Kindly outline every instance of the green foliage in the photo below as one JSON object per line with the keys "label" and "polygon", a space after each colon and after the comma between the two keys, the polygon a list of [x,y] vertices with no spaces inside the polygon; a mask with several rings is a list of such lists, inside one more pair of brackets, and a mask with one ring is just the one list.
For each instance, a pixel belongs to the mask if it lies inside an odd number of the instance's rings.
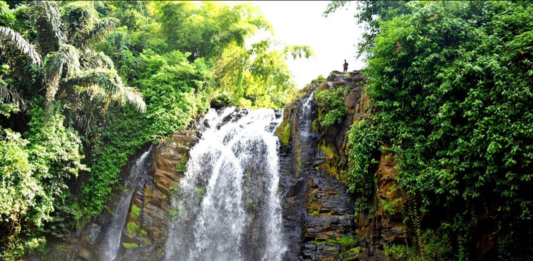
{"label": "green foliage", "polygon": [[291,127],[289,122],[283,122],[276,128],[276,132],[277,134],[280,138],[281,143],[285,146],[288,146],[290,141],[291,135]]}
{"label": "green foliage", "polygon": [[146,50],[138,57],[142,62],[140,69],[142,73],[138,82],[142,93],[146,100],[147,106],[145,114],[139,114],[129,106],[120,110],[112,107],[108,116],[108,127],[99,135],[103,135],[94,146],[93,157],[98,159],[92,167],[92,174],[89,181],[84,188],[82,196],[86,206],[86,211],[92,215],[96,215],[101,212],[112,194],[112,185],[118,182],[118,174],[126,164],[129,157],[144,144],[170,134],[174,131],[182,129],[188,125],[195,115],[206,110],[209,106],[207,96],[204,91],[205,83],[210,81],[210,74],[202,59],[197,59],[194,63],[190,63],[182,52],[176,51],[162,55],[157,54],[150,50]]}
{"label": "green foliage", "polygon": [[349,249],[348,251],[344,252],[344,256],[351,256],[355,258],[351,259],[353,258],[346,259],[342,259],[347,261],[350,260],[356,260],[358,259],[361,248],[362,247],[358,247],[360,246]]}
{"label": "green foliage", "polygon": [[136,243],[122,243],[123,247],[127,249],[136,248],[140,246]]}
{"label": "green foliage", "polygon": [[362,120],[354,123],[351,128],[348,135],[348,141],[350,146],[349,157],[348,186],[349,191],[353,192],[357,195],[363,195],[356,199],[356,213],[365,210],[370,210],[372,206],[369,204],[377,181],[375,174],[380,155],[380,147],[382,141],[376,128],[369,120]]}
{"label": "green foliage", "polygon": [[315,99],[317,103],[319,110],[319,119],[321,122],[321,126],[328,127],[337,123],[341,123],[343,118],[347,112],[347,108],[344,103],[344,99],[350,89],[348,87],[340,88],[341,87],[330,90],[326,89],[322,90],[315,94]]}
{"label": "green foliage", "polygon": [[6,129],[6,138],[0,141],[0,167],[2,179],[0,186],[0,192],[3,196],[0,200],[0,235],[2,246],[2,254],[5,258],[15,256],[36,246],[43,240],[32,231],[32,227],[44,228],[45,222],[53,220],[50,215],[54,210],[55,200],[61,196],[67,188],[66,181],[72,177],[77,176],[79,170],[86,169],[80,161],[83,157],[80,152],[81,142],[73,129],[63,127],[64,117],[58,114],[49,115],[48,121],[44,122],[45,112],[38,105],[28,113],[33,117],[29,124],[30,128],[25,134],[27,139],[23,139],[19,133]]}
{"label": "green foliage", "polygon": [[427,260],[434,260],[449,257],[453,250],[450,243],[450,236],[446,233],[442,233],[439,231],[436,232],[428,228],[422,235],[420,240],[421,240],[420,252],[419,256],[421,256]]}
{"label": "green foliage", "polygon": [[341,237],[341,238],[336,240],[336,242],[340,244],[343,248],[349,247],[356,243],[357,242],[355,238],[351,237],[348,237],[344,236],[346,237]]}
{"label": "green foliage", "polygon": [[182,158],[179,163],[176,167],[176,171],[179,173],[185,173],[187,170],[187,165],[188,157],[185,155],[183,155]]}
{"label": "green foliage", "polygon": [[384,255],[390,258],[400,260],[428,260],[426,261],[435,260],[447,259],[452,252],[448,234],[435,233],[435,231],[428,229],[419,237],[418,247],[399,244],[384,244]]}
{"label": "green foliage", "polygon": [[148,234],[146,230],[142,229],[140,229],[139,234],[140,237],[146,237]]}
{"label": "green foliage", "polygon": [[314,217],[318,217],[319,216],[319,212],[318,211],[314,211],[310,214]]}
{"label": "green foliage", "polygon": [[345,260],[357,260],[360,251],[360,247],[355,245],[357,245],[357,239],[352,237],[345,236],[338,238],[329,238],[323,241],[318,241],[316,240],[311,242],[317,245],[328,244],[338,244],[340,247],[341,252],[338,256],[345,257],[350,257],[347,259],[342,259]]}
{"label": "green foliage", "polygon": [[[419,199],[421,212],[430,212],[435,209],[454,208],[453,223],[441,219],[441,227],[447,231],[455,245],[455,257],[467,260],[469,251],[475,251],[462,244],[474,240],[471,234],[479,216],[486,215],[498,224],[495,235],[499,243],[499,259],[509,259],[516,253],[531,253],[531,219],[533,204],[529,192],[533,187],[530,171],[533,166],[533,147],[529,146],[533,138],[532,96],[531,29],[533,25],[533,7],[527,2],[411,2],[400,9],[382,9],[386,12],[379,24],[379,32],[375,37],[375,46],[369,49],[367,74],[369,81],[366,92],[371,98],[373,110],[379,112],[370,119],[355,123],[350,133],[351,190],[362,195],[358,202],[359,209],[371,209],[371,200],[375,186],[374,168],[381,144],[390,144],[385,150],[394,153],[400,173],[397,181],[402,190]],[[486,206],[497,206],[492,210]]]}
{"label": "green foliage", "polygon": [[278,109],[288,102],[295,89],[294,83],[290,82],[291,74],[285,61],[289,56],[296,57],[303,57],[308,58],[312,53],[308,47],[296,46],[286,46],[282,51],[278,50],[281,47],[274,42],[267,40],[262,41],[251,45],[251,48],[247,50],[241,46],[235,45],[230,46],[222,53],[221,62],[217,63],[215,69],[216,81],[221,90],[232,94],[232,98],[238,106],[258,108],[265,107]]}
{"label": "green foliage", "polygon": [[[315,81],[321,84],[326,83],[327,81],[327,80],[324,76],[320,75],[315,80]],[[335,72],[331,72],[330,75],[331,77],[331,75],[335,75]]]}
{"label": "green foliage", "polygon": [[333,160],[336,156],[336,154],[333,147],[325,143],[327,142],[323,141],[318,144],[318,148],[323,151],[325,155],[327,160]]}
{"label": "green foliage", "polygon": [[231,6],[224,3],[214,2],[205,2],[200,5],[196,3],[184,1],[186,2],[176,2],[156,3],[156,11],[161,13],[157,18],[161,23],[163,35],[167,38],[168,45],[171,50],[181,50],[192,54],[193,59],[203,57],[208,59],[212,57],[218,57],[228,45],[234,43],[240,46],[244,46],[244,41],[246,37],[251,35],[259,29],[270,29],[270,25],[263,17],[257,7],[249,3],[242,3]]}
{"label": "green foliage", "polygon": [[129,222],[128,222],[126,226],[126,231],[127,229],[128,234],[132,235],[136,235],[139,231],[140,227],[136,222],[131,221]]}
{"label": "green foliage", "polygon": [[[365,29],[362,35],[362,40],[357,45],[358,49],[357,56],[358,58],[365,54],[372,53],[372,49],[375,45],[375,39],[381,30],[381,25],[385,22],[402,15],[411,13],[411,9],[407,5],[408,1],[377,1],[366,0],[362,1],[357,1],[355,17],[360,25]],[[340,8],[350,4],[351,2],[347,0],[342,0],[338,1],[333,1],[329,3],[327,9],[324,13],[325,17],[333,13]]]}
{"label": "green foliage", "polygon": [[131,208],[130,215],[130,216],[135,219],[139,218],[141,213],[141,209],[134,204],[133,203]]}
{"label": "green foliage", "polygon": [[205,189],[203,188],[197,188],[196,191],[196,195],[197,193],[198,197],[202,197],[205,193]]}
{"label": "green foliage", "polygon": [[404,245],[398,244],[390,244],[392,245],[385,244],[384,247],[384,255],[390,258],[400,260],[407,260],[414,261],[419,259],[416,259],[416,255],[415,248]]}

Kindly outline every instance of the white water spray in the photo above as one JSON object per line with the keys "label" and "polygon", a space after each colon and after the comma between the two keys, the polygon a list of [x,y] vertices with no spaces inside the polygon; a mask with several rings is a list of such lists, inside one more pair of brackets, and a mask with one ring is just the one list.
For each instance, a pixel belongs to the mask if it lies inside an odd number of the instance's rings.
{"label": "white water spray", "polygon": [[281,119],[277,119],[274,110],[239,111],[239,109],[227,108],[219,115],[215,110],[211,110],[204,116],[209,126],[202,134],[201,140],[192,148],[185,176],[180,183],[180,187],[175,189],[172,201],[171,218],[165,250],[166,260],[218,260],[222,261],[253,260],[280,260],[285,250],[285,244],[282,237],[282,224],[281,205],[278,191],[279,177],[278,149],[280,140],[272,132]]}

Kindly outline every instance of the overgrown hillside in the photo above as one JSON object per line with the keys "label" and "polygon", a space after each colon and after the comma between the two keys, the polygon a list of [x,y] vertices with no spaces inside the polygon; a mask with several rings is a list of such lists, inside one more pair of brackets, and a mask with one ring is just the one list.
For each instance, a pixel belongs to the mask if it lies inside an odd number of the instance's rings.
{"label": "overgrown hillside", "polygon": [[285,60],[289,57],[307,57],[312,53],[306,46],[278,46],[272,41],[266,40],[247,46],[244,41],[259,30],[271,30],[269,23],[263,18],[257,7],[247,3],[232,5],[216,2],[154,2],[0,1],[0,176],[0,259],[13,260],[36,248],[45,251],[45,239],[65,239],[72,232],[105,210],[119,179],[118,175],[129,159],[143,144],[154,142],[186,127],[194,118],[212,106],[270,107],[278,108],[284,104],[294,89]]}
{"label": "overgrown hillside", "polygon": [[[350,132],[350,169],[348,173],[350,190],[358,196],[356,208],[359,213],[372,218],[401,218],[414,234],[413,241],[405,243],[391,242],[386,245],[391,257],[399,259],[508,260],[512,259],[529,260],[533,254],[533,197],[532,191],[533,146],[532,88],[533,84],[533,5],[528,2],[375,2],[365,1],[357,4],[359,12],[356,17],[368,30],[360,46],[360,52],[365,53],[368,66],[364,71],[368,81],[365,91],[370,100],[371,116],[354,124]],[[380,153],[394,159],[394,185],[385,196],[379,189],[385,178],[377,172]],[[331,11],[342,6],[347,2],[338,2],[330,5]]]}

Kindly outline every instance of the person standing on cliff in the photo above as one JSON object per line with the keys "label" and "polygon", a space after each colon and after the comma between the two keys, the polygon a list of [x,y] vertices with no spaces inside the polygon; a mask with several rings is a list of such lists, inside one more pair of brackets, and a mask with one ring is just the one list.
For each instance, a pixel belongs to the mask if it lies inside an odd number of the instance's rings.
{"label": "person standing on cliff", "polygon": [[344,69],[343,72],[346,73],[348,69],[348,63],[346,62],[346,58],[344,61],[343,68]]}

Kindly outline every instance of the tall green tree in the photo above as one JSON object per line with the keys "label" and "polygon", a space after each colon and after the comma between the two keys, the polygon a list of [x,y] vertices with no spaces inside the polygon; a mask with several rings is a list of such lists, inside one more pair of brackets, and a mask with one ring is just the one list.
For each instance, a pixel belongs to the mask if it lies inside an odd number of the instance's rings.
{"label": "tall green tree", "polygon": [[99,107],[102,112],[106,109],[109,103],[113,101],[121,104],[130,103],[142,111],[146,108],[139,92],[133,88],[125,86],[116,72],[110,59],[102,53],[95,52],[89,48],[90,44],[100,41],[111,30],[115,27],[116,21],[112,19],[99,19],[95,10],[91,3],[83,3],[75,2],[65,5],[61,10],[57,2],[39,1],[29,2],[31,15],[37,30],[36,44],[32,44],[21,35],[10,28],[0,26],[0,50],[15,77],[23,82],[27,82],[28,75],[32,75],[32,70],[37,71],[37,81],[33,83],[36,88],[45,89],[45,96],[49,105],[58,100],[64,101],[64,108],[72,112],[76,121],[83,127],[88,126],[87,122],[91,120],[89,115]]}
{"label": "tall green tree", "polygon": [[454,247],[453,256],[461,260],[484,258],[483,253],[476,252],[480,243],[475,233],[492,233],[501,261],[532,254],[533,206],[531,170],[533,166],[533,119],[532,110],[533,62],[533,4],[525,2],[410,2],[407,6],[410,11],[379,23],[380,30],[368,55],[368,66],[365,72],[369,81],[366,91],[370,97],[376,114],[367,122],[353,126],[351,138],[351,156],[353,164],[361,164],[350,170],[351,189],[364,197],[359,200],[361,209],[369,208],[376,182],[374,165],[371,160],[382,143],[391,145],[381,150],[394,152],[400,170],[397,182],[402,190],[420,203],[414,213],[449,210],[450,215],[437,218],[438,229],[450,235]]}

